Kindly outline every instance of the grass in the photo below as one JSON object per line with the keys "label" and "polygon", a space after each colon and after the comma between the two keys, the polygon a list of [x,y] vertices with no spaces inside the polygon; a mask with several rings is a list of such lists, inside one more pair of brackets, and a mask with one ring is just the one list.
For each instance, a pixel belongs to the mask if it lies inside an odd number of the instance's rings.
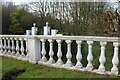
{"label": "grass", "polygon": [[50,67],[44,65],[36,64],[32,64],[26,61],[22,61],[10,58],[2,57],[2,70],[3,80],[12,78],[120,78],[120,77],[116,76],[104,75],[99,75],[94,73],[86,72],[77,71],[71,70],[62,69]]}

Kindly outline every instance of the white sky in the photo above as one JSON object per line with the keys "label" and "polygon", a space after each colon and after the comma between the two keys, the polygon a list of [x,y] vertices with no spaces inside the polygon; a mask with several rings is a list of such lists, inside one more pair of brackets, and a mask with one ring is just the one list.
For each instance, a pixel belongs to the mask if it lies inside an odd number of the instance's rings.
{"label": "white sky", "polygon": [[98,1],[102,2],[107,1],[112,1],[113,2],[120,1],[120,0],[2,0],[5,1],[10,1],[19,3],[22,2],[29,2],[42,1],[63,1],[61,2],[66,1],[64,2],[68,1],[72,2],[70,1],[77,1],[75,2],[80,1],[82,2],[85,1],[85,2],[88,1],[90,2],[91,1]]}
{"label": "white sky", "polygon": [[120,1],[120,0],[2,0],[8,2],[9,2],[13,1],[11,2],[15,2],[16,6],[18,4],[31,2],[44,1],[55,1],[59,2],[57,1],[66,2],[74,2],[72,1],[79,2],[88,2],[92,1],[90,2],[94,1],[98,1],[103,2],[110,1],[115,2]]}
{"label": "white sky", "polygon": [[15,2],[15,4],[18,4],[25,3],[33,1],[34,0],[4,0],[2,1],[11,2]]}

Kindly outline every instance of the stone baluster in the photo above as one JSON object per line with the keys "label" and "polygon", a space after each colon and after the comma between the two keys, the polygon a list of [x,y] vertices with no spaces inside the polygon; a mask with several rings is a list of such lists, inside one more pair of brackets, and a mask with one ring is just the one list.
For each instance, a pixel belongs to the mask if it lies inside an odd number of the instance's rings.
{"label": "stone baluster", "polygon": [[14,42],[14,38],[10,38],[12,41],[12,48],[11,46],[12,51],[11,56],[15,56],[15,49]]}
{"label": "stone baluster", "polygon": [[24,60],[23,59],[25,58],[24,49],[23,39],[24,40],[23,38],[20,38],[21,43],[21,47],[20,51],[21,51],[20,59]]}
{"label": "stone baluster", "polygon": [[5,46],[4,39],[6,38],[2,38],[3,40],[3,56],[4,54],[4,49],[5,51],[4,47],[5,48],[4,44]]}
{"label": "stone baluster", "polygon": [[77,60],[76,67],[81,68],[84,66],[81,64],[82,56],[81,51],[81,47],[82,41],[76,41],[77,45],[78,45],[77,48],[77,53],[76,58]]}
{"label": "stone baluster", "polygon": [[114,55],[112,59],[112,62],[113,66],[111,70],[111,73],[117,75],[118,75],[119,72],[117,67],[119,63],[119,59],[118,54],[119,49],[118,46],[119,48],[119,43],[118,42],[114,42],[113,44],[114,48]]}
{"label": "stone baluster", "polygon": [[60,58],[62,58],[62,54],[61,47],[62,40],[56,40],[58,44],[58,50],[57,55],[58,59],[56,63],[58,65],[62,65],[63,63],[62,59]]}
{"label": "stone baluster", "polygon": [[1,45],[2,47],[1,42],[1,37],[0,40],[0,56],[2,55],[1,48],[2,50]]}
{"label": "stone baluster", "polygon": [[93,68],[92,61],[93,61],[92,48],[93,41],[87,41],[88,46],[89,50],[88,48],[88,54],[87,59],[88,63],[86,67],[87,70],[92,70]]}
{"label": "stone baluster", "polygon": [[19,49],[20,49],[19,46],[19,39],[17,38],[15,38],[16,42],[16,50],[17,54],[16,52],[16,57],[19,57],[20,56]]}
{"label": "stone baluster", "polygon": [[71,61],[72,56],[71,51],[71,45],[72,41],[70,40],[66,40],[67,46],[67,54],[66,55],[67,61],[65,65],[65,66],[70,67],[74,66],[73,65]]}
{"label": "stone baluster", "polygon": [[98,69],[99,72],[104,72],[105,70],[105,66],[104,65],[106,61],[105,52],[105,47],[107,43],[108,42],[100,42],[101,48],[101,52],[99,60],[100,64],[99,68]]}
{"label": "stone baluster", "polygon": [[49,55],[50,57],[48,63],[50,63],[50,64],[55,62],[53,58],[54,53],[53,50],[53,44],[54,40],[50,39],[48,40],[50,44],[50,48]]}
{"label": "stone baluster", "polygon": [[41,39],[42,45],[42,51],[41,55],[42,53],[42,57],[41,61],[46,62],[47,60],[45,56],[46,54],[45,46],[45,42],[46,40],[45,39]]}
{"label": "stone baluster", "polygon": [[26,43],[26,51],[25,49],[26,53],[26,59],[28,60],[29,59],[28,50],[28,39],[26,38],[24,39]]}
{"label": "stone baluster", "polygon": [[10,56],[11,52],[10,40],[10,38],[7,38],[8,44],[7,48],[8,50],[7,55]]}
{"label": "stone baluster", "polygon": [[6,38],[2,38],[4,39],[4,50],[3,54],[6,55],[7,51],[7,49]]}
{"label": "stone baluster", "polygon": [[0,38],[0,52],[1,56],[3,52],[3,45],[2,38]]}

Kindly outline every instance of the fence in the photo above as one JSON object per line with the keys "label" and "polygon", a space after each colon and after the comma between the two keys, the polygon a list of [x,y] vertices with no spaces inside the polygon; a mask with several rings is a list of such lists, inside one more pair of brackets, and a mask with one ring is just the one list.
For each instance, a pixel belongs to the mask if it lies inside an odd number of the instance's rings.
{"label": "fence", "polygon": [[[120,39],[117,37],[105,37],[87,36],[49,36],[37,35],[33,36],[21,35],[0,35],[0,55],[2,56],[6,56],[21,60],[29,61],[30,62],[36,64],[36,63],[41,64],[48,65],[46,66],[51,66],[59,68],[71,69],[73,70],[88,71],[93,72],[101,74],[108,74],[119,75],[119,71],[118,67],[119,61],[119,56],[118,54],[120,42],[119,43]],[[113,43],[114,51],[113,57],[111,61],[112,65],[112,67],[110,71],[106,71],[106,69],[104,69],[108,66],[105,67],[106,60],[105,51],[107,43],[109,43],[111,42]],[[94,58],[92,53],[92,49],[94,42],[99,42],[101,47],[101,51],[99,59],[100,66],[99,64],[98,69],[95,69],[93,64]],[[87,65],[88,66],[83,66],[83,64],[81,62],[81,60],[85,58],[81,55],[85,54],[81,52],[82,48],[81,49],[83,41],[85,41],[88,45]],[[75,41],[77,45],[77,50],[76,57],[77,63],[76,61],[75,65],[74,65],[71,60],[72,56],[71,49],[71,44],[74,40]],[[61,45],[63,41],[67,44],[67,51],[66,56],[64,56],[67,60],[65,64],[63,63],[62,56],[63,58],[62,49],[63,45]],[[55,55],[54,50],[53,52],[53,47],[54,41],[56,41],[58,45],[55,47],[58,47],[57,55]],[[47,52],[45,46],[47,40],[49,43],[49,53]],[[54,56],[55,56],[58,58],[56,62],[53,57]],[[49,59],[46,58],[46,55],[49,54]]]}

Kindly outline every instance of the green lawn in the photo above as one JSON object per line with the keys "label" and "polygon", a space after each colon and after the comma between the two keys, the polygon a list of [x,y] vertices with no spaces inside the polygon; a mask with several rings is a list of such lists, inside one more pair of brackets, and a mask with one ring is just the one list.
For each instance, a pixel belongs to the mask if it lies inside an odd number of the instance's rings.
{"label": "green lawn", "polygon": [[120,78],[120,77],[116,76],[103,75],[93,74],[95,73],[85,72],[75,71],[63,69],[48,67],[43,65],[37,64],[32,64],[26,61],[22,61],[14,59],[3,57],[2,58],[2,71],[3,79],[12,78]]}

